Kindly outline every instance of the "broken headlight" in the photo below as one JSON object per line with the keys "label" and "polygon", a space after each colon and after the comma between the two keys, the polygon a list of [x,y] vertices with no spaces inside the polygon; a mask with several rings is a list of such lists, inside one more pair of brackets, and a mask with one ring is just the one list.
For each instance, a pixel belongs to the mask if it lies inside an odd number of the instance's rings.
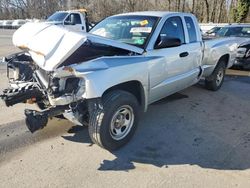
{"label": "broken headlight", "polygon": [[75,74],[75,70],[71,67],[63,67],[54,71],[52,77],[51,86],[50,88],[52,89],[54,97],[57,97],[65,95],[67,96],[72,95],[77,98],[81,98],[85,91],[85,79],[82,77],[77,77]]}
{"label": "broken headlight", "polygon": [[51,84],[51,89],[53,90],[54,94],[57,93],[60,95],[68,95],[72,94],[80,96],[81,94],[82,96],[85,90],[85,81],[83,78],[75,77],[69,77],[67,78],[54,78]]}
{"label": "broken headlight", "polygon": [[68,78],[65,83],[65,87],[64,92],[65,93],[71,94],[72,93],[76,94],[79,89],[79,84],[80,78]]}

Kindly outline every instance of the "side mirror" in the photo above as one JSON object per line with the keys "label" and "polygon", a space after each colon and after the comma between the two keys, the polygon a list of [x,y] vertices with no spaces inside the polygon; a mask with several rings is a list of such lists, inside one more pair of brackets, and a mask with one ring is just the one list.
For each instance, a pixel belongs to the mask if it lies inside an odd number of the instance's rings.
{"label": "side mirror", "polygon": [[181,40],[178,38],[173,38],[160,36],[160,40],[157,40],[157,42],[155,46],[155,49],[159,49],[172,47],[176,47],[181,45]]}
{"label": "side mirror", "polygon": [[69,21],[68,18],[65,20],[64,24],[67,25],[75,25],[76,23],[75,17],[72,13],[69,17],[70,19]]}
{"label": "side mirror", "polygon": [[76,24],[76,20],[74,15],[72,14],[71,13],[70,18],[71,24],[74,25]]}

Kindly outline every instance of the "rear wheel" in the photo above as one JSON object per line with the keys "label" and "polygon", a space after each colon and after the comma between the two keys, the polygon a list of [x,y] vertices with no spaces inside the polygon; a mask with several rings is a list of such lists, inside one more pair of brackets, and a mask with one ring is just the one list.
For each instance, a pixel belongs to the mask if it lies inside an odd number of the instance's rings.
{"label": "rear wheel", "polygon": [[136,129],[139,117],[140,112],[140,107],[136,97],[129,93],[125,91],[118,90],[116,91],[112,91],[104,96],[101,100],[96,100],[92,102],[89,106],[90,106],[89,113],[90,111],[89,128],[89,134],[93,142],[98,145],[110,151],[118,149],[124,145],[130,140],[134,133]]}
{"label": "rear wheel", "polygon": [[221,61],[216,67],[213,72],[210,76],[206,78],[205,83],[206,88],[213,91],[217,91],[222,85],[224,81],[225,74],[226,64],[225,62]]}

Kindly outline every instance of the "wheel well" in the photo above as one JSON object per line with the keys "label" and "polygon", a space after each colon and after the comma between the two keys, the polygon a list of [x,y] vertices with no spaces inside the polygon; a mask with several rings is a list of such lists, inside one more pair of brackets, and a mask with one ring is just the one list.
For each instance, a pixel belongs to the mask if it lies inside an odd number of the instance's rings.
{"label": "wheel well", "polygon": [[229,56],[230,58],[229,54],[226,54],[221,57],[220,58],[217,64],[219,64],[221,62],[225,62],[227,68],[229,61]]}
{"label": "wheel well", "polygon": [[142,84],[138,81],[127,81],[129,82],[125,82],[114,86],[108,89],[104,92],[102,96],[103,96],[109,92],[112,91],[117,90],[121,90],[126,91],[134,95],[137,99],[140,105],[143,106],[145,105],[145,97],[144,90]]}

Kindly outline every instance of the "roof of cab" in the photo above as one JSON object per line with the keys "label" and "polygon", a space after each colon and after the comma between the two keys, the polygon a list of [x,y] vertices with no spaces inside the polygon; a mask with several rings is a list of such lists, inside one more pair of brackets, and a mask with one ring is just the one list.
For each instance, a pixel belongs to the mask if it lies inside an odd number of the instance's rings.
{"label": "roof of cab", "polygon": [[250,27],[250,24],[246,23],[248,24],[241,24],[235,23],[237,24],[232,23],[234,24],[223,26],[226,27],[231,27],[229,28],[238,27]]}
{"label": "roof of cab", "polygon": [[116,15],[113,16],[126,16],[130,15],[145,16],[153,16],[160,17],[164,17],[170,14],[180,14],[189,15],[193,15],[189,13],[176,12],[162,11],[143,11],[139,12],[134,12],[124,13]]}
{"label": "roof of cab", "polygon": [[69,12],[67,13],[76,12],[81,12],[82,13],[87,12],[87,10],[83,8],[79,9],[67,10],[61,10],[57,12]]}

